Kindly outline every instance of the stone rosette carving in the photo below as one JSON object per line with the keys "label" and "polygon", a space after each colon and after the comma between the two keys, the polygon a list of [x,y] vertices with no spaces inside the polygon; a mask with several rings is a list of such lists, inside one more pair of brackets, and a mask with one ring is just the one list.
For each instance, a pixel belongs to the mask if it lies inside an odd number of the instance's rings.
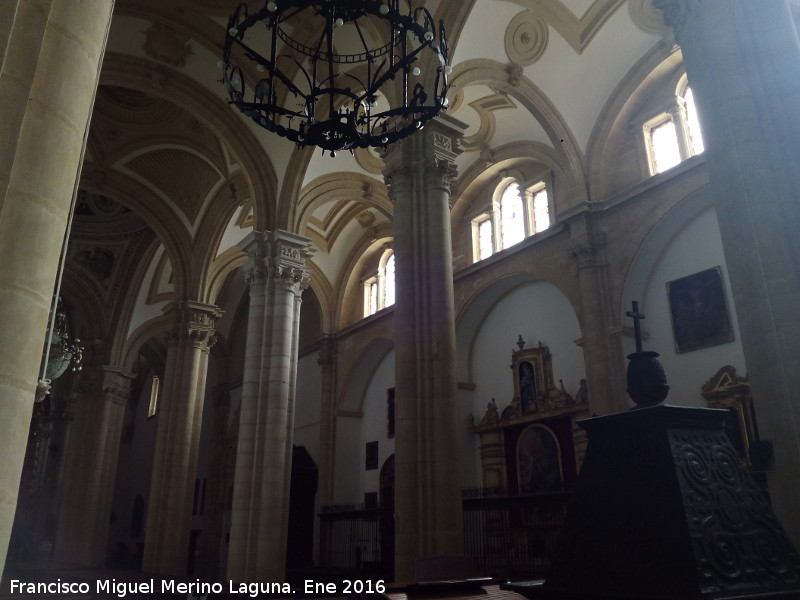
{"label": "stone rosette carving", "polygon": [[548,26],[545,20],[541,18],[531,11],[526,10],[513,17],[506,29],[505,36],[505,48],[506,54],[511,62],[523,66],[527,66],[533,64],[542,56],[546,49],[548,41]]}

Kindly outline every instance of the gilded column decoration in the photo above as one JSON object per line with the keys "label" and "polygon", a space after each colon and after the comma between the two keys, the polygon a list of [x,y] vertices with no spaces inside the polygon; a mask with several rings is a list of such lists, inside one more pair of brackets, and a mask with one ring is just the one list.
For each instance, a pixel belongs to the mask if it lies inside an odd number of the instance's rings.
{"label": "gilded column decoration", "polygon": [[302,291],[310,284],[310,275],[304,264],[313,254],[310,241],[300,236],[281,230],[251,233],[239,246],[250,256],[244,270],[250,288],[250,302],[235,471],[227,577],[238,582],[266,581],[281,582],[285,576],[288,510],[291,470],[299,315]]}
{"label": "gilded column decoration", "polygon": [[167,336],[167,353],[161,407],[159,412],[144,549],[143,570],[155,573],[182,576],[186,571],[192,505],[203,409],[209,352],[216,339],[214,324],[222,315],[222,311],[215,306],[187,300],[172,302],[165,307],[164,313],[172,318],[173,324]]}

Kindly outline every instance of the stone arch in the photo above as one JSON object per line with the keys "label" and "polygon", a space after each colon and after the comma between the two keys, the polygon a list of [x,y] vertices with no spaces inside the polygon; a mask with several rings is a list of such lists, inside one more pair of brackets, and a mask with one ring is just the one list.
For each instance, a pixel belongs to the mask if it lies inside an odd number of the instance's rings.
{"label": "stone arch", "polygon": [[[655,89],[673,78],[673,73],[682,64],[682,54],[662,40],[649,52],[641,58],[614,90],[602,110],[591,133],[587,147],[587,163],[588,185],[592,200],[601,200],[640,181],[644,172],[641,164],[646,164],[643,144],[634,139],[632,144],[630,136],[639,134],[632,125],[636,114],[653,94]],[[629,149],[627,159],[635,171],[626,173],[626,177],[620,181],[611,181],[611,173],[620,172],[621,156],[626,156],[625,148]],[[631,157],[629,152],[636,152],[637,156]]]}
{"label": "stone arch", "polygon": [[142,59],[108,52],[105,58],[100,80],[101,85],[114,85],[142,90],[154,96],[178,103],[188,111],[202,121],[230,146],[242,168],[250,189],[250,194],[254,201],[255,225],[258,230],[268,230],[274,227],[274,200],[277,195],[278,181],[274,166],[261,145],[247,127],[245,121],[231,110],[216,96],[182,73]]}
{"label": "stone arch", "polygon": [[463,88],[473,84],[484,84],[507,93],[520,103],[543,127],[569,182],[566,195],[571,199],[570,205],[588,200],[582,154],[575,138],[555,107],[539,88],[524,76],[520,77],[517,85],[512,85],[509,81],[506,65],[487,59],[472,59],[456,65],[451,82],[454,87]]}
{"label": "stone arch", "polygon": [[338,411],[356,413],[361,411],[367,389],[371,376],[390,351],[394,349],[394,342],[386,338],[376,337],[362,351],[350,370],[345,377],[345,384],[336,403]]}
{"label": "stone arch", "polygon": [[338,329],[348,326],[364,316],[360,309],[361,296],[359,292],[360,277],[366,265],[376,254],[382,251],[383,246],[392,242],[394,233],[391,223],[384,223],[375,228],[373,232],[365,232],[354,246],[343,262],[342,272],[337,289],[339,290],[336,302],[336,312],[332,320]]}

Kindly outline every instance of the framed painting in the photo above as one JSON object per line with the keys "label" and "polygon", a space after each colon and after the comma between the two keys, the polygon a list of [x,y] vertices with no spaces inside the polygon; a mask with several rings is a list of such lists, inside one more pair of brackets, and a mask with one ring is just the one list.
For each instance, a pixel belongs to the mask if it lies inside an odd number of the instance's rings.
{"label": "framed painting", "polygon": [[707,347],[731,342],[734,338],[722,282],[721,267],[717,266],[682,278],[671,281],[666,284],[675,343],[676,352],[683,353]]}

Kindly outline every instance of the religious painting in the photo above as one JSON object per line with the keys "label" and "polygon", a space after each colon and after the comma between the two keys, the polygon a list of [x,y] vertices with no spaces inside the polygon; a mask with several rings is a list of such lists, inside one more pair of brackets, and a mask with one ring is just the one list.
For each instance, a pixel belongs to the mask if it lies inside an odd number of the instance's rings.
{"label": "religious painting", "polygon": [[675,342],[676,352],[681,353],[730,342],[734,339],[723,287],[720,266],[666,283]]}
{"label": "religious painting", "polygon": [[555,434],[549,427],[539,424],[532,424],[523,431],[519,438],[517,445],[517,456],[519,493],[526,494],[553,492],[561,490],[563,481],[560,446]]}
{"label": "religious painting", "polygon": [[366,443],[365,452],[365,470],[374,470],[378,469],[379,452],[378,441],[374,441]]}

